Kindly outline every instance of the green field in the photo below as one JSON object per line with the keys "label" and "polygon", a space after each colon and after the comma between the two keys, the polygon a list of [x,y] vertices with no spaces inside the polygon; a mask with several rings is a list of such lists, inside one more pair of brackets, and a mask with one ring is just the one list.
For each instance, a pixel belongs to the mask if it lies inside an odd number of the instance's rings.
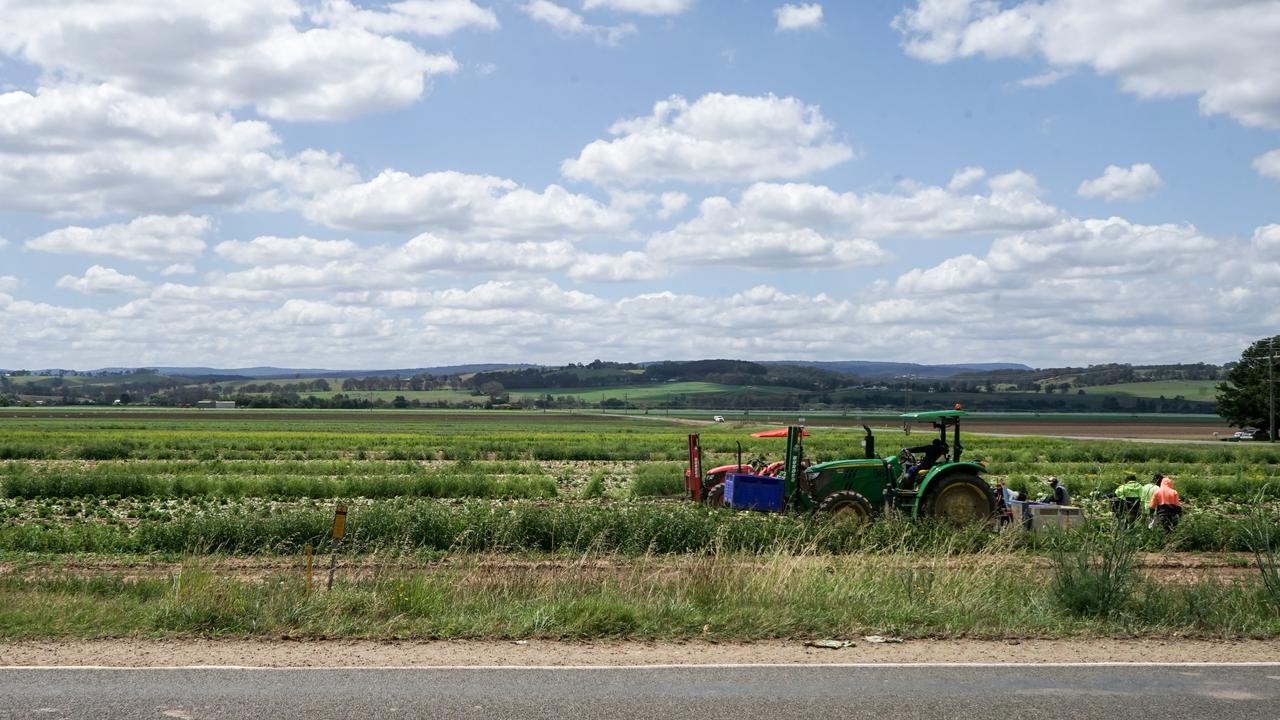
{"label": "green field", "polygon": [[631,403],[664,402],[675,396],[686,395],[707,395],[737,393],[749,390],[754,393],[784,395],[799,392],[793,388],[762,386],[738,386],[704,382],[672,382],[595,388],[559,388],[540,390],[511,390],[512,397],[536,398],[548,394],[555,396],[570,396],[594,403],[609,399],[625,400]]}
{"label": "green field", "polygon": [[1216,387],[1222,381],[1210,380],[1173,380],[1130,383],[1092,387],[1085,389],[1091,393],[1107,393],[1139,397],[1172,399],[1180,396],[1188,400],[1203,401],[1214,401],[1216,396]]}
{"label": "green field", "polygon": [[[656,417],[532,412],[298,411],[150,411],[16,412],[0,418],[0,638],[136,635],[165,636],[692,638],[831,637],[866,632],[921,636],[1280,636],[1280,620],[1262,573],[1249,570],[1259,526],[1270,534],[1266,547],[1280,546],[1280,449],[1263,445],[1097,442],[967,435],[968,453],[989,463],[989,478],[1038,496],[1049,474],[1063,478],[1093,520],[1084,530],[1049,538],[889,519],[861,529],[803,516],[706,509],[681,498],[685,435],[700,431],[708,464],[730,460],[741,442],[744,453],[779,458],[783,442],[748,437],[756,424],[681,424]],[[1131,472],[1144,476],[1156,471],[1175,475],[1188,511],[1172,534],[1141,529],[1123,540],[1149,553],[1194,553],[1198,564],[1224,567],[1232,574],[1173,578],[1137,573],[1125,577],[1122,597],[1100,613],[1077,563],[1115,547],[1104,494]],[[298,567],[308,544],[319,553],[341,550],[343,570],[332,593],[308,593]],[[859,428],[813,427],[806,450],[815,461],[860,455]],[[336,549],[327,534],[338,503],[349,507],[346,542]],[[920,438],[887,428],[876,433],[886,453]],[[992,623],[990,607],[1009,607]]]}
{"label": "green field", "polygon": [[301,378],[281,377],[269,377],[267,378],[248,378],[241,380],[231,380],[218,383],[223,388],[235,389],[252,384],[256,385],[271,384],[282,386],[291,386],[323,380],[329,383],[334,392],[339,392],[344,378],[336,377],[305,377]]}
{"label": "green field", "polygon": [[407,400],[418,400],[424,403],[436,403],[440,402],[455,403],[471,403],[482,404],[489,399],[485,396],[474,394],[469,391],[440,389],[425,391],[405,391],[383,390],[368,391],[358,390],[336,390],[326,393],[318,393],[308,392],[304,394],[329,397],[335,394],[342,393],[355,398],[366,398],[390,401],[401,395]]}

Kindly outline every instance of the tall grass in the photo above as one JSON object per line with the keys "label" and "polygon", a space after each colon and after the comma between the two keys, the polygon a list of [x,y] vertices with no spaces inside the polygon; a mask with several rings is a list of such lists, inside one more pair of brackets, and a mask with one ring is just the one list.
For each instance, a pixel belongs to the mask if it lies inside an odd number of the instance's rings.
{"label": "tall grass", "polygon": [[1142,543],[1139,530],[1117,524],[1109,534],[1088,536],[1084,541],[1072,545],[1060,541],[1052,555],[1054,565],[1053,594],[1061,605],[1072,612],[1084,615],[1097,615],[1115,611],[1125,605],[1134,590],[1136,557]]}
{"label": "tall grass", "polygon": [[1260,497],[1253,510],[1242,522],[1242,532],[1245,544],[1254,557],[1255,564],[1260,574],[1265,595],[1280,614],[1280,524],[1267,515]]}
{"label": "tall grass", "polygon": [[1141,579],[1134,592],[1141,599],[1109,613],[1080,615],[1058,604],[1050,580],[992,554],[964,563],[929,562],[905,553],[871,559],[770,555],[751,562],[713,555],[678,563],[654,557],[604,564],[590,554],[550,567],[542,563],[495,564],[487,559],[456,555],[449,564],[379,570],[353,578],[342,569],[332,592],[306,593],[301,571],[238,581],[210,562],[192,561],[172,576],[135,579],[70,577],[51,573],[0,578],[0,639],[138,635],[189,636],[667,639],[756,640],[769,638],[854,637],[869,633],[914,637],[1054,637],[1074,635],[1181,637],[1274,637],[1280,634],[1280,617],[1261,602],[1256,578],[1237,583],[1165,583]]}
{"label": "tall grass", "polygon": [[605,472],[602,470],[595,470],[591,475],[581,490],[580,497],[584,499],[597,499],[603,497],[605,493]]}
{"label": "tall grass", "polygon": [[684,496],[686,492],[684,481],[684,466],[678,463],[649,463],[637,465],[630,480],[629,493],[632,497],[677,497]]}

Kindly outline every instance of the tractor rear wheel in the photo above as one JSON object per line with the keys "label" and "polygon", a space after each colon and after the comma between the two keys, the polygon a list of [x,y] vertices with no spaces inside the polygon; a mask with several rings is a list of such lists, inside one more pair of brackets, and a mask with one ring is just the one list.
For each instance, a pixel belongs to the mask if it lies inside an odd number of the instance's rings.
{"label": "tractor rear wheel", "polygon": [[930,487],[921,504],[921,515],[927,517],[958,525],[987,521],[994,515],[996,504],[993,492],[983,480],[974,475],[959,473],[946,476]]}
{"label": "tractor rear wheel", "polygon": [[726,505],[724,497],[725,493],[725,483],[720,483],[713,486],[709,489],[704,497],[704,501],[707,506],[715,508],[724,508]]}
{"label": "tractor rear wheel", "polygon": [[871,523],[873,509],[871,503],[862,495],[855,491],[839,491],[831,494],[820,503],[818,509],[819,513],[826,513],[831,520],[835,522],[846,523],[861,527]]}

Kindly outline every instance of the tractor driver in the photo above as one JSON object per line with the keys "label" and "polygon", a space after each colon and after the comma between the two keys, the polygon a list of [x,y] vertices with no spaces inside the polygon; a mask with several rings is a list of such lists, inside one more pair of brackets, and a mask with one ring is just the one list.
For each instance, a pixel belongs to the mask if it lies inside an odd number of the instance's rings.
{"label": "tractor driver", "polygon": [[916,482],[918,475],[932,467],[942,458],[948,454],[948,446],[940,438],[935,438],[929,445],[907,448],[907,451],[913,454],[921,454],[915,463],[905,469],[903,478],[905,487],[912,487]]}

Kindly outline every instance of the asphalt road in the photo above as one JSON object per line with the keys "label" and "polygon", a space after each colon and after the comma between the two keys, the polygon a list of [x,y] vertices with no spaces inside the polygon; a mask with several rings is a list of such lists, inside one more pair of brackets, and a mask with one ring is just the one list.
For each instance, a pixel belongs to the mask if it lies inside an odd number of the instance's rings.
{"label": "asphalt road", "polygon": [[305,718],[309,720],[380,717],[517,719],[656,718],[688,717],[703,720],[755,720],[759,718],[1071,718],[1211,718],[1215,720],[1280,717],[1280,664],[1244,666],[1011,666],[989,667],[931,666],[787,666],[548,669],[544,668],[438,669],[0,669],[0,718]]}

